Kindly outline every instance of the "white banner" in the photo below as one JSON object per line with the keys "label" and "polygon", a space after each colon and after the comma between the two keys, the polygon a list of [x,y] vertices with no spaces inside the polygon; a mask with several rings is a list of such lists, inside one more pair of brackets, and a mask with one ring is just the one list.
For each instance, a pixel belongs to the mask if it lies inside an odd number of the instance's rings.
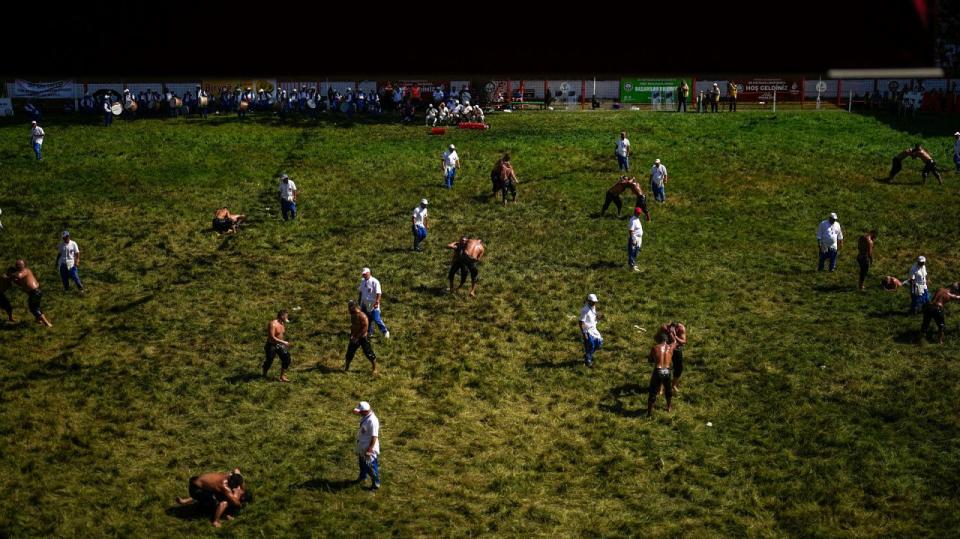
{"label": "white banner", "polygon": [[22,80],[16,80],[11,95],[14,98],[62,99],[72,99],[75,97],[74,82],[71,80],[65,80],[49,82],[33,82]]}
{"label": "white banner", "polygon": [[12,102],[11,98],[0,98],[0,117],[9,116],[14,116]]}

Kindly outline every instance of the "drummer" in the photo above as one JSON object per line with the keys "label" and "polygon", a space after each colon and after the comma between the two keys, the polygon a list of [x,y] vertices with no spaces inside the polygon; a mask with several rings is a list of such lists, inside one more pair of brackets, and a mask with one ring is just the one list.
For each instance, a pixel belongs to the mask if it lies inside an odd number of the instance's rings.
{"label": "drummer", "polygon": [[[208,113],[209,95],[202,87],[200,84],[196,85],[197,104],[197,108],[203,118],[207,118]],[[206,104],[200,103],[204,97],[207,101]]]}
{"label": "drummer", "polygon": [[136,118],[137,111],[133,107],[132,103],[136,103],[133,95],[129,89],[124,89],[123,94],[123,100],[124,116],[127,120],[131,120]]}
{"label": "drummer", "polygon": [[110,102],[109,95],[105,95],[103,98],[102,108],[104,116],[104,126],[109,127],[112,123],[113,115]]}

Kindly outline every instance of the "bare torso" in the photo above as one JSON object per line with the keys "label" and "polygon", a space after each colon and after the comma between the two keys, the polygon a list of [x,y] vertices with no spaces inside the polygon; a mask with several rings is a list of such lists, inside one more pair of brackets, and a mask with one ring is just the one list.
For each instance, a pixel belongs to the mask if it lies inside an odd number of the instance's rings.
{"label": "bare torso", "polygon": [[353,341],[357,341],[365,337],[367,333],[369,325],[369,321],[364,313],[358,309],[351,313],[351,338]]}
{"label": "bare torso", "polygon": [[283,323],[276,319],[274,319],[268,324],[267,335],[268,342],[275,343],[284,344],[284,335],[285,327]]}
{"label": "bare torso", "polygon": [[14,283],[25,292],[31,292],[39,288],[39,284],[32,271],[28,268],[25,268],[17,273],[14,278]]}
{"label": "bare torso", "polygon": [[205,490],[220,493],[224,493],[230,489],[225,484],[230,475],[230,472],[209,472],[199,476],[194,481],[195,485]]}

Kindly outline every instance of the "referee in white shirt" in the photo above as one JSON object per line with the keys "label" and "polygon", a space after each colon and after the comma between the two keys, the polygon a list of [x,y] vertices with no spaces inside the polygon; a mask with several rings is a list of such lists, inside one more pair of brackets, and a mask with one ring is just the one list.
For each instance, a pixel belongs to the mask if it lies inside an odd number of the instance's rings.
{"label": "referee in white shirt", "polygon": [[823,271],[825,261],[829,259],[830,263],[829,271],[834,272],[836,266],[838,251],[842,247],[843,241],[843,234],[836,213],[831,213],[828,218],[820,223],[817,232],[817,237],[819,248],[819,254],[818,271]]}
{"label": "referee in white shirt", "polygon": [[38,125],[36,121],[32,121],[31,136],[31,140],[37,161],[42,160],[42,150],[43,138],[45,134],[43,129]]}

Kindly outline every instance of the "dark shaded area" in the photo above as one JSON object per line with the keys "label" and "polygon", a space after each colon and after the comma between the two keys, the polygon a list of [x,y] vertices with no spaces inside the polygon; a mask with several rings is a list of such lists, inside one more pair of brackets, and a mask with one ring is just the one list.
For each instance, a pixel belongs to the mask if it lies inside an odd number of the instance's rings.
{"label": "dark shaded area", "polygon": [[358,482],[351,480],[332,480],[320,478],[312,479],[300,484],[294,486],[293,488],[299,489],[314,490],[335,493],[342,491],[353,486],[358,485]]}
{"label": "dark shaded area", "polygon": [[583,359],[578,359],[576,360],[572,360],[561,362],[542,362],[527,364],[526,369],[552,369],[573,368],[583,364]]}
{"label": "dark shaded area", "polygon": [[165,510],[165,513],[169,516],[175,517],[184,520],[210,520],[210,515],[206,514],[199,505],[193,504],[195,505],[175,505],[170,507]]}
{"label": "dark shaded area", "polygon": [[[571,6],[513,3],[504,15],[484,9],[481,21],[449,29],[450,51],[438,51],[436,39],[419,31],[427,6],[378,6],[360,22],[347,17],[331,21],[331,10],[324,5],[298,5],[294,16],[258,21],[245,9],[217,10],[215,18],[185,14],[172,20],[151,4],[132,4],[123,6],[123,23],[105,25],[117,8],[92,4],[83,9],[54,8],[39,21],[38,5],[17,3],[7,6],[6,20],[14,21],[2,36],[7,75],[26,76],[202,76],[235,75],[292,77],[322,70],[328,74],[428,75],[453,70],[473,74],[583,74],[710,72],[819,72],[834,67],[901,67],[933,65],[934,41],[938,10],[936,0],[893,0],[879,4],[865,0],[831,3],[828,10],[748,3],[663,5],[645,3]],[[468,20],[453,5],[444,7],[444,17],[452,21]],[[642,54],[622,54],[637,40],[650,45]],[[465,7],[459,9],[476,21],[477,9]],[[321,36],[316,30],[318,21],[328,21]]]}
{"label": "dark shaded area", "polygon": [[261,372],[247,372],[229,376],[224,379],[228,384],[248,383],[254,381],[265,380]]}
{"label": "dark shaded area", "polygon": [[[646,415],[646,407],[647,389],[642,385],[635,383],[626,383],[611,389],[607,398],[612,400],[612,404],[608,402],[601,402],[597,407],[602,411],[613,413],[625,417],[638,417]],[[626,397],[634,397],[639,398],[644,405],[636,409],[628,409],[621,400]]]}

